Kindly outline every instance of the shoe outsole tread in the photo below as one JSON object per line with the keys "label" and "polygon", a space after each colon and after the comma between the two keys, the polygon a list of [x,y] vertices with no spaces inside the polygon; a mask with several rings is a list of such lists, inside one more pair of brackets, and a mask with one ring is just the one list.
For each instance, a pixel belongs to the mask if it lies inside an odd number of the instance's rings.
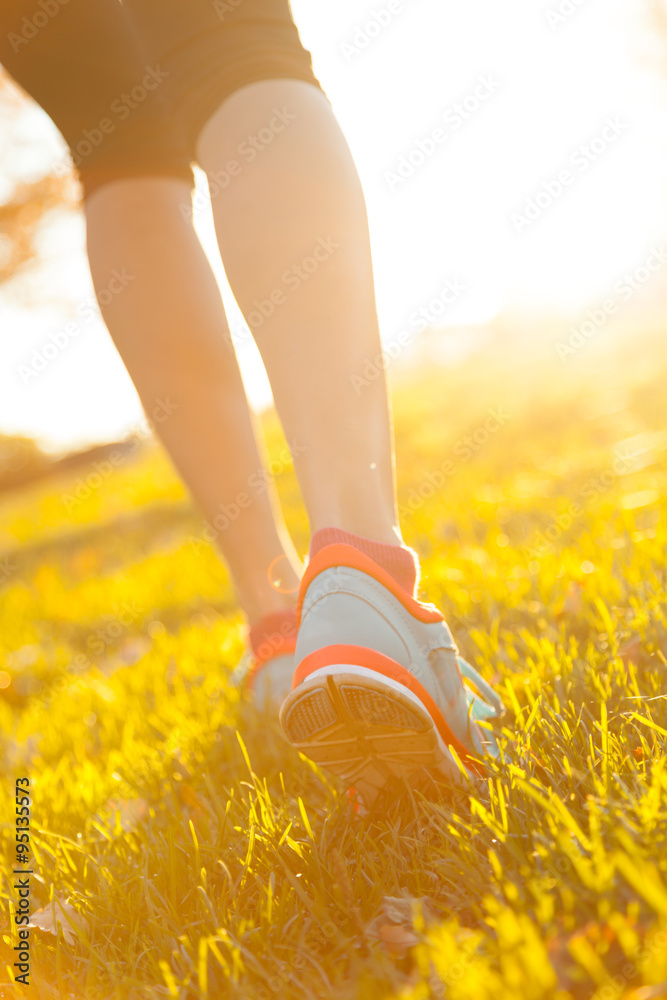
{"label": "shoe outsole tread", "polygon": [[379,673],[375,678],[365,671],[362,675],[341,668],[338,672],[307,678],[287,698],[281,710],[282,727],[290,743],[319,765],[336,774],[357,790],[365,805],[370,806],[379,792],[390,780],[405,779],[414,783],[415,772],[425,770],[430,773],[451,770],[453,762],[443,747],[431,716],[406,689],[405,694],[395,685],[389,686]]}

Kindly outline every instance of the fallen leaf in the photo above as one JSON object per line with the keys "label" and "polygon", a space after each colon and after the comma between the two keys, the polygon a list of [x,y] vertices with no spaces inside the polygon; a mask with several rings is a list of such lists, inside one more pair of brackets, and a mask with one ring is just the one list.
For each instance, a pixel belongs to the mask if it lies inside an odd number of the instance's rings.
{"label": "fallen leaf", "polygon": [[384,896],[381,913],[372,920],[366,929],[367,936],[380,941],[391,954],[403,956],[408,949],[419,943],[420,938],[415,926],[415,917],[426,923],[433,923],[437,918],[437,904],[429,897],[411,897],[406,895],[402,897]]}
{"label": "fallen leaf", "polygon": [[385,945],[389,952],[396,955],[403,956],[408,948],[415,946],[419,942],[419,938],[413,930],[402,924],[393,924],[383,923],[377,929],[377,934],[379,938]]}
{"label": "fallen leaf", "polygon": [[75,931],[78,929],[87,932],[87,922],[66,899],[64,903],[54,897],[49,905],[34,912],[31,917],[31,926],[44,932],[56,935],[60,928],[67,944],[71,945],[75,943],[76,939]]}
{"label": "fallen leaf", "polygon": [[437,903],[430,897],[425,896],[416,898],[408,896],[398,897],[385,896],[383,902],[383,908],[387,917],[394,923],[408,923],[412,925],[416,906],[420,908],[424,921],[437,919]]}

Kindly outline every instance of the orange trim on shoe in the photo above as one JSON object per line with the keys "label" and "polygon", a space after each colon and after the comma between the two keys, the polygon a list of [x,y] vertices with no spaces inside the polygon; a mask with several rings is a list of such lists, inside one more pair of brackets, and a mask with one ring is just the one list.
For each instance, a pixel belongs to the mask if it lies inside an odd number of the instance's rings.
{"label": "orange trim on shoe", "polygon": [[325,547],[316,553],[307,565],[301,584],[297,609],[297,624],[300,625],[303,602],[307,589],[317,575],[334,566],[344,566],[356,569],[370,576],[392,593],[412,616],[423,623],[433,623],[443,621],[444,616],[437,609],[426,607],[406,592],[391,575],[364,553],[352,546],[340,542]]}
{"label": "orange trim on shoe", "polygon": [[333,665],[355,665],[375,671],[401,684],[417,696],[429,713],[445,744],[453,747],[464,765],[478,775],[484,775],[485,771],[482,764],[470,757],[469,752],[451,730],[444,716],[434,700],[425,688],[409,671],[396,661],[370,648],[353,645],[339,644],[320,648],[304,658],[295,670],[292,686],[292,691],[312,673],[321,668]]}
{"label": "orange trim on shoe", "polygon": [[273,661],[276,657],[290,654],[295,652],[296,646],[296,638],[280,635],[278,644],[271,649],[270,655],[263,658],[257,656],[251,665],[246,676],[246,686],[250,689],[252,689],[257,673]]}

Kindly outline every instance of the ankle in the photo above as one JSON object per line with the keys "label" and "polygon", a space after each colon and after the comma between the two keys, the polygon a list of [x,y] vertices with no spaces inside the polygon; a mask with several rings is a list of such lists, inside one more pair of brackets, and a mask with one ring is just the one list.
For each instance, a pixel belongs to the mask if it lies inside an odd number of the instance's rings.
{"label": "ankle", "polygon": [[291,611],[296,605],[298,594],[298,582],[293,591],[285,594],[275,591],[260,595],[254,594],[244,599],[243,595],[239,595],[239,602],[247,620],[249,627],[252,628],[264,619],[273,615],[280,615]]}
{"label": "ankle", "polygon": [[268,615],[289,611],[296,605],[303,569],[301,564],[294,564],[298,558],[295,553],[294,562],[284,552],[258,571],[250,572],[244,567],[243,577],[234,572],[233,577],[238,601],[251,628]]}
{"label": "ankle", "polygon": [[406,547],[403,540],[400,527],[387,518],[380,516],[374,521],[370,521],[364,518],[352,517],[332,516],[327,519],[311,520],[311,529],[313,538],[323,531],[340,531],[355,537],[370,540],[378,544]]}
{"label": "ankle", "polygon": [[254,582],[245,578],[242,585],[236,580],[236,588],[238,601],[251,628],[266,617],[273,614],[280,614],[291,610],[296,604],[300,583],[300,576],[284,574],[280,581],[272,581],[265,575]]}

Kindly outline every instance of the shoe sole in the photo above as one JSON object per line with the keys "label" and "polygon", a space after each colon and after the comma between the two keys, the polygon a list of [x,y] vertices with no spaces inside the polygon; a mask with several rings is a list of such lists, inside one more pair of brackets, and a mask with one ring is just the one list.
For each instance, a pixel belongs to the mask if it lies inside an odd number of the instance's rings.
{"label": "shoe sole", "polygon": [[399,682],[375,670],[358,665],[340,663],[328,665],[312,672],[288,695],[281,708],[280,721],[288,741],[304,754],[354,787],[366,807],[370,807],[383,787],[392,779],[402,779],[415,786],[420,772],[433,777],[461,782],[465,770],[443,739],[429,711],[417,695]]}

